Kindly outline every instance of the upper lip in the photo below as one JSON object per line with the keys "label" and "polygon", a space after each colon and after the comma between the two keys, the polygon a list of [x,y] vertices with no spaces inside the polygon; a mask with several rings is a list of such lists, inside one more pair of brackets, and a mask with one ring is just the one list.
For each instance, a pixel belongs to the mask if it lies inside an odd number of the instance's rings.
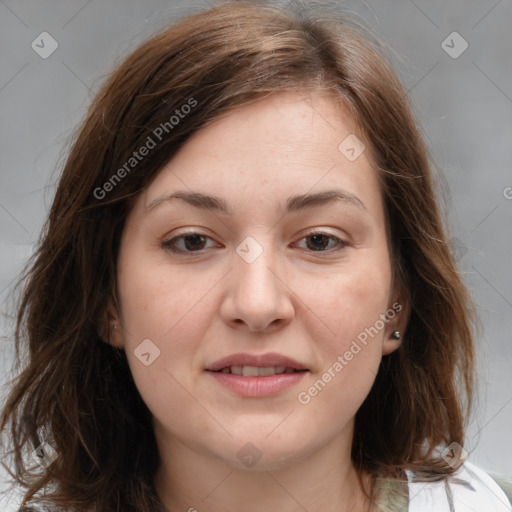
{"label": "upper lip", "polygon": [[291,358],[277,353],[269,353],[260,355],[256,355],[244,353],[236,353],[217,360],[206,368],[206,370],[213,371],[218,371],[224,368],[234,366],[276,367],[283,366],[288,368],[292,368],[298,370],[307,370],[306,366]]}

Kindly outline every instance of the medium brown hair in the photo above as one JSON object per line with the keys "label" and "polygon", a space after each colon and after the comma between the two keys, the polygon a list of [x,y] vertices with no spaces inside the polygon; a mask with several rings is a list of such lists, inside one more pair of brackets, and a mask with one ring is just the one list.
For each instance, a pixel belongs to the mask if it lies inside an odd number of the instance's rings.
{"label": "medium brown hair", "polygon": [[[1,429],[10,435],[13,477],[25,490],[25,504],[45,488],[47,501],[83,511],[156,511],[160,506],[152,482],[159,460],[150,415],[134,384],[124,353],[105,342],[109,336],[106,312],[109,301],[116,305],[116,260],[125,219],[137,197],[192,135],[213,121],[263,97],[280,91],[327,92],[344,104],[354,116],[369,149],[383,191],[395,293],[410,314],[400,349],[383,358],[375,383],[357,413],[352,458],[358,471],[396,479],[406,469],[440,477],[455,471],[438,452],[453,441],[463,445],[474,390],[474,305],[460,278],[449,245],[426,148],[411,111],[405,91],[374,40],[357,28],[350,18],[328,9],[317,15],[249,2],[223,3],[190,16],[160,32],[123,59],[99,90],[73,142],[33,261],[20,280],[24,285],[18,304],[15,337],[18,358],[23,366],[11,387],[1,418]],[[47,440],[60,455],[46,471],[29,467],[23,455]],[[155,138],[155,128],[167,127],[154,150],[128,168],[133,152]],[[178,122],[170,121],[178,109],[182,114]]]}

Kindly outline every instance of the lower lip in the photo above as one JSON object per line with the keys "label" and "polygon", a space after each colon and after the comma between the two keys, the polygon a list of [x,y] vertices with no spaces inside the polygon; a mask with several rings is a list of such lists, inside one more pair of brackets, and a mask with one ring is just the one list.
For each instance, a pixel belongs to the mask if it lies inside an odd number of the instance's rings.
{"label": "lower lip", "polygon": [[265,376],[253,376],[249,377],[219,372],[207,371],[219,384],[241,396],[250,397],[263,397],[275,395],[297,384],[303,378],[307,371],[303,371],[285,374]]}

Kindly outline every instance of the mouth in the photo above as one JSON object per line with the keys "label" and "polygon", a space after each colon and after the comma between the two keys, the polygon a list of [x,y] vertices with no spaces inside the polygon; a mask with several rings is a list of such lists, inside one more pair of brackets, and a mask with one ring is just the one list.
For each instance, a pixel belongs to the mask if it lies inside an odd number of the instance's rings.
{"label": "mouth", "polygon": [[296,369],[289,367],[266,367],[244,366],[229,366],[216,371],[207,371],[206,374],[211,376],[216,383],[224,390],[235,396],[254,399],[259,398],[264,398],[279,395],[287,390],[297,386],[309,371],[304,369]]}
{"label": "mouth", "polygon": [[207,367],[206,370],[216,372],[228,373],[233,375],[256,376],[266,376],[308,370],[305,365],[287,356],[277,353],[268,353],[259,355],[247,353],[236,353],[218,360]]}
{"label": "mouth", "polygon": [[222,388],[236,395],[248,398],[267,397],[279,394],[297,385],[310,370],[301,363],[281,354],[272,353],[262,355],[246,354],[233,354],[217,361],[208,367],[206,371]]}
{"label": "mouth", "polygon": [[270,366],[262,367],[245,365],[245,366],[234,365],[232,366],[228,366],[214,372],[217,373],[229,374],[247,377],[263,377],[300,372],[305,372],[309,370],[299,369],[283,366]]}

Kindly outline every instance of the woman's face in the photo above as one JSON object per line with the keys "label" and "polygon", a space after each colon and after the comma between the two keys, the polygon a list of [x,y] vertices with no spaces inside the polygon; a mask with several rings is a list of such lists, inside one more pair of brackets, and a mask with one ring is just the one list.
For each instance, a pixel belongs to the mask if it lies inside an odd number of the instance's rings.
{"label": "woman's face", "polygon": [[246,107],[204,128],[183,146],[136,202],[126,221],[118,261],[119,325],[112,343],[124,347],[136,385],[154,417],[155,432],[161,448],[178,444],[205,456],[220,459],[234,467],[279,468],[335,443],[349,451],[355,414],[372,387],[382,355],[397,348],[389,333],[398,328],[400,306],[391,295],[391,274],[382,197],[369,154],[353,136],[362,137],[349,115],[331,97],[316,95],[303,97],[295,93],[279,93]]}

